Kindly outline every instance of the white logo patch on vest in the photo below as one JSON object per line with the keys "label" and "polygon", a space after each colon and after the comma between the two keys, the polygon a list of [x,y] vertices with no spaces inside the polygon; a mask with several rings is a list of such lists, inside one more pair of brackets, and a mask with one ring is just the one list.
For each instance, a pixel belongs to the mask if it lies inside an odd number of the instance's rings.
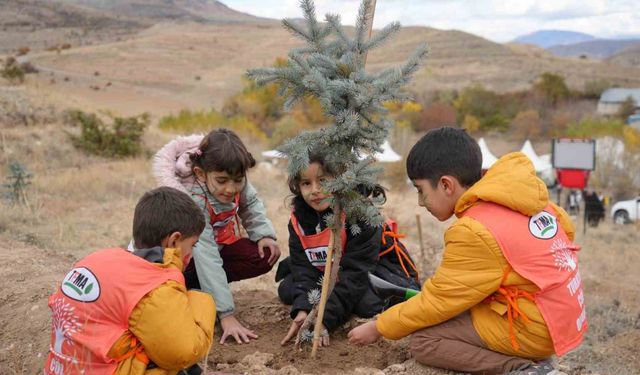
{"label": "white logo patch on vest", "polygon": [[79,267],[71,270],[62,281],[61,288],[62,293],[71,298],[77,301],[86,302],[92,302],[97,300],[100,295],[100,285],[95,275],[87,268],[83,267]]}
{"label": "white logo patch on vest", "polygon": [[230,216],[225,219],[221,221],[217,221],[212,224],[212,227],[215,228],[223,227],[227,225],[232,219],[233,221],[234,216]]}
{"label": "white logo patch on vest", "polygon": [[326,265],[326,261],[328,252],[328,246],[320,246],[322,247],[317,247],[306,249],[305,248],[305,252],[311,264],[316,267],[323,267]]}
{"label": "white logo patch on vest", "polygon": [[529,223],[529,230],[532,235],[537,238],[542,239],[550,239],[554,237],[558,232],[558,228],[557,219],[552,215],[545,211],[543,211],[538,214],[530,218]]}

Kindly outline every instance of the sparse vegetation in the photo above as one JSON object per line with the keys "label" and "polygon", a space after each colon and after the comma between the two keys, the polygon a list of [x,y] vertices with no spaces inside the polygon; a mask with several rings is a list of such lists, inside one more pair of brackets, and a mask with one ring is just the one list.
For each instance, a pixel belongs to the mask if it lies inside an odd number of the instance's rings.
{"label": "sparse vegetation", "polygon": [[570,96],[570,91],[562,75],[546,72],[539,77],[538,81],[534,85],[534,89],[542,94],[553,106],[557,105],[559,101],[566,99]]}
{"label": "sparse vegetation", "polygon": [[11,202],[28,206],[29,204],[27,196],[27,189],[30,184],[31,186],[31,180],[33,176],[24,165],[16,161],[12,161],[9,165],[9,173],[7,177],[7,182],[2,186],[5,188],[4,197]]}
{"label": "sparse vegetation", "polygon": [[634,99],[630,96],[628,96],[622,103],[616,115],[620,120],[625,121],[626,121],[628,117],[635,113],[636,104]]}
{"label": "sparse vegetation", "polygon": [[108,116],[114,121],[110,124],[106,124],[95,114],[91,114],[76,110],[69,113],[68,118],[72,124],[80,127],[81,135],[71,135],[71,139],[73,143],[77,148],[89,153],[101,156],[116,158],[139,155],[143,150],[142,141],[142,136],[149,123],[149,114],[143,114],[138,116],[122,118]]}
{"label": "sparse vegetation", "polygon": [[16,52],[16,56],[22,56],[27,54],[30,52],[30,48],[26,46],[22,46],[22,47],[17,48]]}
{"label": "sparse vegetation", "polygon": [[10,57],[6,59],[1,70],[0,71],[0,75],[7,80],[12,84],[20,84],[24,82],[25,76],[25,71],[15,58]]}
{"label": "sparse vegetation", "polygon": [[605,90],[615,86],[608,81],[603,79],[593,80],[585,82],[584,89],[582,94],[584,98],[591,99],[599,99],[601,95]]}

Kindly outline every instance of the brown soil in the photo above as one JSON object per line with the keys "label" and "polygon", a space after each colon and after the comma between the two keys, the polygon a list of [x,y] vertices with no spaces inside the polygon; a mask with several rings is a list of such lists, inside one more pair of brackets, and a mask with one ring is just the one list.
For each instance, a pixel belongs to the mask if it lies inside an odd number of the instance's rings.
{"label": "brown soil", "polygon": [[[240,312],[238,318],[247,324],[259,335],[259,339],[247,344],[240,345],[229,341],[223,346],[217,345],[209,358],[209,364],[220,370],[246,370],[247,364],[255,366],[254,371],[259,369],[256,365],[278,371],[287,366],[292,366],[305,373],[342,374],[357,368],[368,368],[383,369],[391,365],[403,363],[409,358],[406,341],[392,342],[382,340],[374,345],[358,348],[348,345],[347,338],[348,329],[358,323],[354,320],[331,335],[331,343],[329,347],[319,348],[317,360],[310,359],[310,345],[304,345],[300,351],[296,350],[292,341],[284,346],[278,345],[290,326],[289,307],[282,304],[272,291],[244,291],[237,294],[237,308]],[[271,354],[265,356],[253,355],[255,352]],[[261,301],[257,305],[254,301]]]}

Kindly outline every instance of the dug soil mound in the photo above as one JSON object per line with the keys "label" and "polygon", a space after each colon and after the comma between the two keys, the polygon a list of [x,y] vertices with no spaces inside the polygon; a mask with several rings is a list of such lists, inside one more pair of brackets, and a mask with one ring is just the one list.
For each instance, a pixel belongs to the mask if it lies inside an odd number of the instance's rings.
{"label": "dug soil mound", "polygon": [[209,366],[220,371],[235,373],[275,373],[279,371],[283,373],[342,374],[351,372],[359,368],[361,373],[366,369],[367,373],[385,369],[390,366],[404,363],[409,357],[407,340],[393,342],[382,340],[373,345],[362,347],[349,346],[347,336],[348,330],[359,323],[353,320],[332,334],[330,347],[318,348],[317,360],[310,359],[310,345],[304,345],[300,351],[296,349],[292,341],[281,347],[280,343],[287,331],[291,322],[289,315],[289,306],[283,305],[272,291],[242,291],[236,297],[238,318],[249,326],[259,335],[259,339],[242,345],[229,341],[224,345],[218,345],[209,356]]}

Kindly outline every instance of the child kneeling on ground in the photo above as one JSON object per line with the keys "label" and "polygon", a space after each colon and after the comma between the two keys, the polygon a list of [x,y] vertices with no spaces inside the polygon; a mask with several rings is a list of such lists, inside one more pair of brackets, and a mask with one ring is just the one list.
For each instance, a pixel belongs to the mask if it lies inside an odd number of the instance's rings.
{"label": "child kneeling on ground", "polygon": [[44,368],[44,374],[114,374],[118,375],[200,373],[200,369],[194,364],[207,354],[212,343],[216,311],[214,302],[208,294],[186,289],[182,271],[191,258],[192,249],[205,225],[200,209],[189,196],[173,188],[163,187],[145,193],[136,206],[133,221],[133,237],[137,251],[133,253],[120,248],[103,249],[93,253],[80,260],[64,278],[56,292],[48,299],[52,313],[52,326],[50,350]]}
{"label": "child kneeling on ground", "polygon": [[522,153],[512,153],[503,157],[481,178],[482,155],[477,144],[463,129],[440,128],[428,132],[412,149],[407,160],[407,172],[418,192],[418,203],[440,221],[445,221],[455,214],[457,218],[444,234],[445,246],[441,263],[433,276],[424,283],[420,294],[383,312],[376,320],[354,328],[349,334],[351,344],[370,344],[382,336],[391,339],[399,339],[412,333],[410,349],[414,358],[420,363],[457,371],[481,374],[550,374],[555,372],[549,360],[553,354],[562,355],[580,345],[587,327],[583,291],[578,270],[577,247],[572,244],[574,228],[566,212],[551,202],[545,185],[536,175],[530,160]]}
{"label": "child kneeling on ground", "polygon": [[[276,276],[279,297],[285,304],[292,305],[290,314],[293,321],[281,344],[285,344],[297,334],[313,306],[308,297],[309,292],[313,290],[319,291],[326,261],[331,229],[326,226],[325,218],[333,212],[330,206],[332,196],[324,191],[323,183],[332,177],[332,172],[320,156],[311,154],[308,167],[288,180],[289,188],[294,195],[291,201],[292,210],[289,223],[289,246],[290,256],[279,264]],[[360,222],[361,233],[355,235],[343,228],[341,233],[344,250],[338,273],[338,281],[328,298],[323,320],[323,333],[320,346],[329,346],[329,334],[345,322],[353,315],[369,318],[398,301],[382,301],[373,291],[369,284],[368,273],[372,273],[385,280],[400,286],[418,289],[420,284],[414,263],[393,227],[395,223],[385,223],[384,227],[376,227]],[[384,191],[380,185],[370,190],[359,188],[361,195],[386,199]]]}

